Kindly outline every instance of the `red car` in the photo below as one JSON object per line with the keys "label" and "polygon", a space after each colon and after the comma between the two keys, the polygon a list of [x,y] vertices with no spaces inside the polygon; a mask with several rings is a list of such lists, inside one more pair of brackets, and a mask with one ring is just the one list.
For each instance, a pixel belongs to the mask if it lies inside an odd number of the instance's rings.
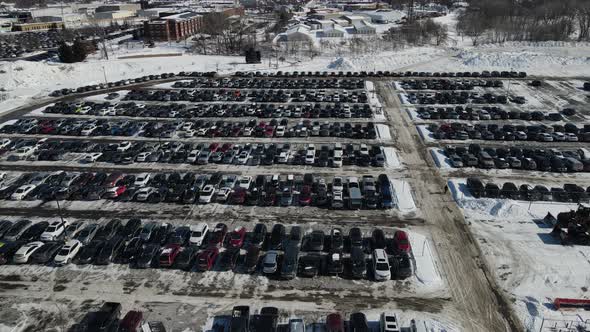
{"label": "red car", "polygon": [[219,147],[219,143],[211,143],[209,147],[209,151],[212,153],[217,151]]}
{"label": "red car", "polygon": [[341,315],[338,313],[332,313],[327,316],[326,322],[327,332],[344,332],[344,322]]}
{"label": "red car", "polygon": [[242,188],[237,188],[231,195],[231,203],[233,204],[240,205],[244,204],[247,194],[246,190]]}
{"label": "red car", "polygon": [[228,143],[224,143],[221,148],[221,152],[225,152],[224,153],[231,149],[233,146],[232,144]]}
{"label": "red car", "polygon": [[311,187],[307,185],[303,187],[299,197],[299,201],[300,205],[305,206],[310,205],[312,200],[311,191]]}
{"label": "red car", "polygon": [[399,230],[395,232],[394,237],[394,242],[398,251],[403,252],[409,253],[411,250],[411,246],[408,237],[407,233],[404,231]]}
{"label": "red car", "polygon": [[116,173],[111,173],[106,179],[104,183],[104,186],[107,187],[113,187],[117,186],[118,182],[122,180],[123,180],[124,176],[123,174],[119,172],[114,172]]}
{"label": "red car", "polygon": [[246,230],[245,226],[240,228],[236,229],[231,233],[230,237],[229,246],[235,248],[241,248],[243,244],[246,234]]}
{"label": "red car", "polygon": [[120,185],[122,186],[112,187],[115,189],[110,189],[107,191],[106,192],[104,196],[106,198],[116,198],[123,194],[126,190],[128,188],[124,185]]}
{"label": "red car", "polygon": [[177,244],[170,244],[165,246],[162,250],[160,254],[159,261],[160,266],[163,267],[168,267],[172,266],[176,257],[180,252],[181,245]]}
{"label": "red car", "polygon": [[205,250],[198,255],[197,260],[197,266],[200,271],[207,271],[211,269],[212,268],[219,253],[219,251],[217,247],[210,247]]}
{"label": "red car", "polygon": [[143,313],[140,311],[129,311],[120,322],[119,325],[119,330],[122,331],[137,331],[139,328],[143,319]]}

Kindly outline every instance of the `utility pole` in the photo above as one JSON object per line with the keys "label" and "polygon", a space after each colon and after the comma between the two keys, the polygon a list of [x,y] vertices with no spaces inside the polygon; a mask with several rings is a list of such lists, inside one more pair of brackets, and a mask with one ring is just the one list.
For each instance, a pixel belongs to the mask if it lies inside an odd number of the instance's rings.
{"label": "utility pole", "polygon": [[64,220],[62,214],[61,208],[59,202],[60,201],[56,198],[55,197],[58,209],[58,213],[61,221],[63,224]]}

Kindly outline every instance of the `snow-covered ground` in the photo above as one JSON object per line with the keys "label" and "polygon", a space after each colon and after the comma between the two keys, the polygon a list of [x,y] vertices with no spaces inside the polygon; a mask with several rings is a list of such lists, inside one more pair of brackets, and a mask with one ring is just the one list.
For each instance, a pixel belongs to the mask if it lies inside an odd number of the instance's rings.
{"label": "snow-covered ground", "polygon": [[526,326],[532,327],[531,331],[538,331],[543,319],[574,320],[590,318],[590,314],[578,311],[568,313],[555,310],[552,304],[555,297],[576,298],[588,298],[588,287],[590,283],[590,247],[582,246],[563,246],[550,234],[552,226],[543,222],[542,218],[550,211],[553,215],[578,208],[576,203],[514,201],[509,199],[473,198],[466,188],[465,179],[450,179],[448,184],[455,200],[463,212],[483,252],[485,259],[496,276],[497,282],[509,296],[518,315]]}
{"label": "snow-covered ground", "polygon": [[414,214],[417,210],[414,200],[412,190],[410,185],[407,181],[403,180],[395,179],[390,179],[391,182],[396,202],[396,205],[402,214],[407,215]]}

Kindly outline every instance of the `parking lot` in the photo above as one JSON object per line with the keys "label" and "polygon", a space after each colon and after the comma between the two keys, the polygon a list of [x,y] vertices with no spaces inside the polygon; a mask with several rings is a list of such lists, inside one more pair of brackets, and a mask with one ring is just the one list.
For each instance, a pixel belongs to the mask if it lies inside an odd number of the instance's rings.
{"label": "parking lot", "polygon": [[[97,305],[96,299],[115,300],[130,306],[129,296],[141,307],[158,308],[159,318],[177,330],[196,325],[211,329],[216,317],[225,315],[236,302],[267,303],[312,322],[325,323],[325,311],[314,315],[317,306],[348,314],[369,307],[399,308],[412,317],[445,317],[446,326],[433,326],[434,331],[515,330],[518,323],[494,276],[496,266],[483,264],[479,244],[463,221],[463,205],[450,204],[447,177],[480,178],[480,199],[508,199],[571,204],[588,200],[587,186],[568,180],[584,174],[585,112],[580,109],[580,93],[568,91],[579,82],[563,85],[548,81],[533,88],[523,72],[444,73],[238,73],[228,76],[191,72],[161,75],[53,93],[56,99],[44,106],[18,110],[22,116],[4,116],[0,130],[1,214],[13,224],[28,219],[32,228],[18,248],[39,240],[44,227],[63,218],[69,223],[114,230],[86,245],[65,264],[56,262],[47,239],[42,241],[36,260],[21,264],[12,260],[0,270],[4,294],[38,299],[49,288],[60,303],[71,303],[74,294]],[[579,141],[529,139],[533,133],[546,132],[575,134]],[[171,322],[177,300],[200,313]],[[528,134],[517,147],[504,147],[507,132]],[[458,138],[463,131],[467,134],[504,132],[503,139]],[[189,236],[201,224],[208,224],[210,235],[198,243]],[[545,104],[554,88],[572,103]],[[549,171],[562,177],[550,185],[540,179]],[[66,321],[76,323],[86,311],[77,310]],[[142,232],[162,229],[160,236],[141,238]],[[378,262],[388,263],[388,269],[376,270]],[[75,236],[56,240],[60,246]],[[453,135],[434,138],[436,132]],[[492,308],[484,315],[477,309]]]}

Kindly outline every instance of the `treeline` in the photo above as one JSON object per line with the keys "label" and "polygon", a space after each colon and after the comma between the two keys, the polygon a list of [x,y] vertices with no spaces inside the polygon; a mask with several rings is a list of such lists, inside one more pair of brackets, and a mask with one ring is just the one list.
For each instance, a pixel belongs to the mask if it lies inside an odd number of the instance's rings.
{"label": "treeline", "polygon": [[557,41],[576,40],[581,41],[588,40],[590,36],[590,0],[467,0],[469,7],[458,17],[457,29],[459,33],[472,38],[474,46],[481,43],[500,43],[510,41]]}
{"label": "treeline", "polygon": [[384,35],[384,39],[398,45],[404,44],[411,45],[440,45],[445,43],[448,39],[448,30],[446,26],[438,23],[429,18],[430,19],[419,20],[392,28]]}

